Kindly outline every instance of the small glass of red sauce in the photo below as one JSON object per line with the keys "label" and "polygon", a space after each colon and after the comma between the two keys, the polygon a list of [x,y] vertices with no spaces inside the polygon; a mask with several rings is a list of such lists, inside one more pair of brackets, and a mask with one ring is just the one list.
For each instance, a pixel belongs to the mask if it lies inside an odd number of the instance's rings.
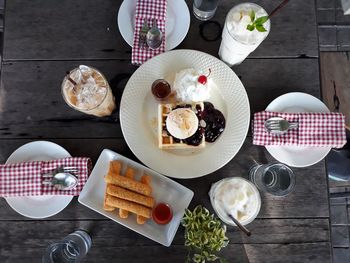
{"label": "small glass of red sauce", "polygon": [[155,97],[155,98],[159,100],[163,100],[167,98],[171,93],[171,87],[169,83],[165,80],[163,79],[156,79],[152,84],[152,93]]}
{"label": "small glass of red sauce", "polygon": [[170,206],[168,204],[162,203],[158,203],[154,208],[152,214],[153,220],[158,224],[163,225],[168,224],[171,220],[173,216],[172,210]]}

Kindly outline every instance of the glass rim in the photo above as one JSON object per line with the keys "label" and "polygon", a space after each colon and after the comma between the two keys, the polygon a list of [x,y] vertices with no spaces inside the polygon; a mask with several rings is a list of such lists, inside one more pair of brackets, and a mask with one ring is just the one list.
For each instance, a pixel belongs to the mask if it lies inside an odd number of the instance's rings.
{"label": "glass rim", "polygon": [[254,183],[260,190],[266,192],[270,194],[278,197],[282,197],[286,196],[291,193],[295,186],[296,182],[296,178],[295,174],[291,168],[287,165],[283,163],[277,162],[271,162],[273,163],[263,164],[257,164],[256,167],[265,166],[267,167],[264,167],[263,173],[264,175],[266,171],[272,167],[277,165],[279,166],[283,166],[284,169],[288,170],[288,174],[290,179],[290,182],[289,187],[283,190],[279,190],[275,192],[271,191],[266,185],[262,184],[259,183],[259,184]]}
{"label": "glass rim", "polygon": [[[268,15],[268,14],[264,8],[259,5],[255,3],[249,2],[244,2],[246,3],[241,3],[236,5],[231,8],[226,17],[225,21],[224,26],[231,37],[236,41],[243,45],[249,46],[257,44],[257,42],[251,43],[253,44],[248,44],[241,41],[236,38],[228,29],[227,21],[228,17],[234,9],[240,6],[249,4],[260,8]],[[267,33],[263,39],[262,39],[260,43],[267,38],[268,35],[271,30],[271,24],[270,19],[268,19],[269,27],[269,29]],[[258,33],[262,33],[264,32],[260,32]]]}
{"label": "glass rim", "polygon": [[[63,80],[61,84],[61,94],[66,103],[72,108],[82,112],[88,112],[92,111],[101,106],[107,97],[109,90],[111,90],[110,86],[106,78],[100,71],[93,67],[89,66],[86,66],[94,70],[100,74],[103,78],[105,81],[107,85],[105,86],[101,86],[106,88],[106,91],[104,96],[100,103],[95,106],[95,107],[88,109],[82,109],[72,104],[66,97],[64,90],[64,83],[69,80],[67,80],[67,74],[63,79]],[[76,70],[80,67],[77,67],[69,71],[69,74],[75,70]]]}

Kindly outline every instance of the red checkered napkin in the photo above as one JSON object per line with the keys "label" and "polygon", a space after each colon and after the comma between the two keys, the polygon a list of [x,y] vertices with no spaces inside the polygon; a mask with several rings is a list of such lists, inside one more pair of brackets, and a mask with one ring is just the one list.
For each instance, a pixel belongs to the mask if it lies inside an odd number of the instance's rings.
{"label": "red checkered napkin", "polygon": [[[165,25],[167,5],[167,0],[138,0],[136,5],[135,22],[134,37],[132,51],[132,64],[136,64],[140,65],[149,59],[165,51]],[[163,35],[163,41],[161,45],[158,49],[154,50],[147,48],[141,48],[139,45],[139,33],[145,19],[146,19],[149,26],[151,27],[153,23],[153,19],[156,19],[158,28],[162,31]]]}
{"label": "red checkered napkin", "polygon": [[[336,148],[340,148],[344,146],[346,142],[345,117],[342,113],[283,113],[262,111],[254,114],[253,133],[253,144],[258,145],[290,145],[311,146],[315,146],[319,147],[324,146],[330,146]],[[290,129],[287,133],[280,135],[273,135],[265,130],[264,126],[264,122],[271,117],[281,117],[291,122],[298,122],[299,126],[297,129]]]}
{"label": "red checkered napkin", "polygon": [[[76,196],[79,195],[91,171],[92,165],[90,158],[78,157],[47,161],[39,161],[20,163],[1,165],[0,168],[0,196],[4,197],[25,196],[52,195],[72,195]],[[54,170],[58,167],[75,167],[80,171],[76,174],[79,180],[77,187],[67,191],[59,190],[50,185],[43,185],[42,182],[45,179],[41,176]]]}

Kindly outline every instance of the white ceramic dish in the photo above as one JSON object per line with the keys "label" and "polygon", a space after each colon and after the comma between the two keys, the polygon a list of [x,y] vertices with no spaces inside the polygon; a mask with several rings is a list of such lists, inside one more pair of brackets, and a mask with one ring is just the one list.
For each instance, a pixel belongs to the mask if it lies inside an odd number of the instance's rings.
{"label": "white ceramic dish", "polygon": [[[290,166],[295,167],[305,167],[310,166],[322,160],[328,154],[332,147],[319,147],[297,146],[266,146],[267,151],[277,160]],[[284,112],[329,112],[329,110],[325,104],[314,96],[305,93],[295,92],[291,92],[283,95],[277,98],[270,103],[265,110],[267,111]]]}
{"label": "white ceramic dish", "polygon": [[[93,170],[78,199],[80,203],[101,214],[140,234],[145,236],[165,246],[170,246],[179,226],[181,220],[185,211],[193,197],[193,192],[185,187],[170,179],[153,171],[142,165],[105,148],[102,152]],[[123,163],[122,174],[126,169],[126,165],[136,169],[135,179],[138,180],[145,173],[153,178],[151,182],[153,190],[152,195],[157,203],[162,202],[167,203],[171,206],[173,213],[173,218],[169,224],[165,225],[159,225],[150,219],[143,225],[136,224],[136,215],[131,215],[126,219],[121,219],[118,214],[118,210],[111,212],[103,210],[104,195],[106,186],[104,178],[108,171],[109,167],[109,162],[113,160],[119,160]]]}
{"label": "white ceramic dish", "polygon": [[[185,1],[181,0],[172,1],[168,1],[167,9],[166,28],[166,45],[165,50],[169,50],[173,49],[181,43],[187,34],[190,24],[190,15],[189,10]],[[124,0],[119,9],[117,21],[120,33],[126,42],[131,46],[133,45],[134,25],[134,17],[136,8],[136,4],[137,0]]]}
{"label": "white ceramic dish", "polygon": [[[27,217],[37,219],[50,217],[62,211],[70,202],[73,198],[73,196],[56,195],[46,195],[42,196],[34,196],[12,197],[5,198],[10,207],[20,214]],[[12,153],[5,164],[34,161],[45,161],[71,157],[71,155],[62,147],[54,143],[46,141],[36,141],[34,142],[28,143],[20,147]]]}
{"label": "white ceramic dish", "polygon": [[[250,108],[247,94],[243,85],[235,73],[225,64],[217,58],[202,52],[191,50],[175,50],[158,55],[139,67],[131,77],[125,87],[121,101],[120,110],[121,127],[127,143],[133,152],[145,165],[158,172],[174,178],[196,178],[214,172],[223,166],[233,158],[239,150],[244,142],[248,131],[250,118]],[[198,70],[204,70],[211,69],[211,77],[217,86],[212,88],[209,101],[222,112],[226,120],[226,128],[215,143],[207,143],[205,148],[187,151],[175,150],[162,150],[158,148],[157,122],[158,104],[151,92],[151,85],[155,79],[165,78],[172,84],[175,73],[186,68],[194,68]]]}

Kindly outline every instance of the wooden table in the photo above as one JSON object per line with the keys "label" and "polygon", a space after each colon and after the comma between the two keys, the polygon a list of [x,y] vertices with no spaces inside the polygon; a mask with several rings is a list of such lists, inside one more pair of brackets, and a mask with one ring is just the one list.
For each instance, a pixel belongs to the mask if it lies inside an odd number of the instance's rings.
{"label": "wooden table", "polygon": [[[116,24],[116,18],[121,0],[52,0],[40,1],[6,0],[4,44],[0,94],[0,159],[3,163],[17,147],[34,140],[50,140],[63,146],[73,155],[90,156],[94,162],[105,147],[136,160],[122,136],[118,114],[105,118],[97,118],[74,111],[65,104],[61,96],[60,85],[65,72],[81,64],[91,65],[101,70],[108,77],[118,104],[126,81],[137,68],[130,63],[131,49],[122,38]],[[294,192],[284,198],[276,197],[261,192],[262,206],[258,218],[248,226],[253,234],[249,239],[232,226],[227,229],[230,243],[223,251],[223,255],[231,262],[331,262],[331,254],[327,179],[324,161],[310,167],[294,170],[297,180]],[[42,220],[33,220],[20,216],[9,207],[4,199],[0,199],[0,262],[39,262],[44,249],[51,242],[56,241],[78,228],[90,229],[93,240],[93,246],[85,262],[183,262],[186,255],[183,236],[184,232],[181,226],[170,248],[163,247],[80,205],[75,198],[65,210],[53,217]],[[314,1],[293,0],[272,21],[272,30],[266,40],[239,66],[232,68],[240,77],[248,93],[252,112],[263,110],[271,100],[282,94],[294,91],[306,92],[320,98],[318,46]],[[200,204],[212,208],[207,193],[212,183],[225,177],[238,176],[246,177],[252,158],[262,163],[273,160],[264,147],[253,146],[250,134],[240,151],[226,166],[212,174],[196,179],[177,181],[194,191],[195,195],[190,207]],[[178,48],[195,49],[217,56],[220,41],[205,41],[199,34],[201,22],[195,19],[191,13],[191,24],[189,33]],[[222,0],[213,20],[222,25],[229,8],[242,1]],[[270,12],[280,1],[261,0],[256,2]],[[206,29],[210,35],[215,33],[209,24]],[[190,8],[193,1],[186,1]]]}

